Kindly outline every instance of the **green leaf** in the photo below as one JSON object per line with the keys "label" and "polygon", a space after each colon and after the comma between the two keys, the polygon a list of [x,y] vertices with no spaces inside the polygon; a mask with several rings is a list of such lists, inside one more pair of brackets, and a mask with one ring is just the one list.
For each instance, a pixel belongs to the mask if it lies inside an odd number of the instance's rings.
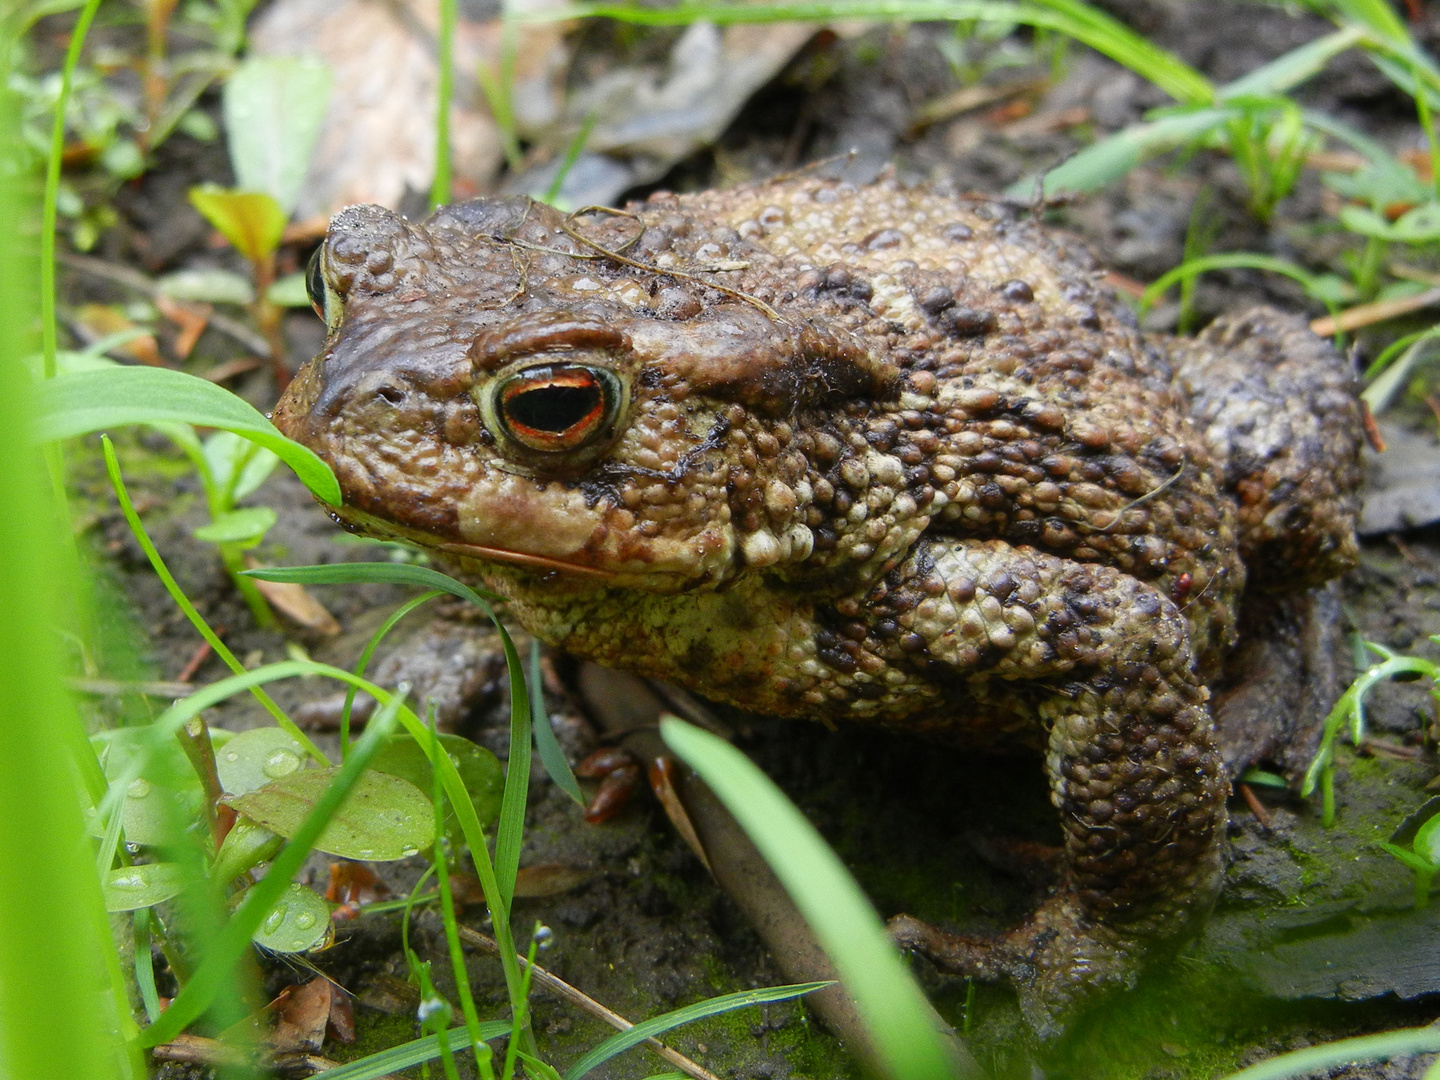
{"label": "green leaf", "polygon": [[[262,923],[308,855],[316,838],[366,770],[376,747],[392,730],[401,702],[396,698],[377,712],[336,777],[297,832],[274,859],[266,876],[249,889],[231,918],[217,932],[206,955],[164,1014],[137,1036],[141,1046],[153,1046],[169,1040],[204,1013],[233,982],[234,967],[251,947],[251,936]],[[162,733],[211,695],[220,700],[248,682],[325,667],[321,664],[293,662],[271,665],[220,681],[170,709],[150,728]]]}
{"label": "green leaf", "polygon": [[238,817],[222,843],[211,868],[211,879],[219,886],[227,885],[243,874],[274,857],[284,845],[284,838],[242,816]]}
{"label": "green leaf", "polygon": [[1240,783],[1284,789],[1289,787],[1288,781],[1281,775],[1254,767],[1250,767],[1237,779]]}
{"label": "green leaf", "polygon": [[1394,225],[1381,215],[1372,210],[1354,205],[1346,205],[1341,208],[1338,214],[1339,222],[1350,231],[1364,236],[1387,240],[1397,239]]}
{"label": "green leaf", "polygon": [[250,507],[228,512],[206,525],[195,528],[191,533],[196,539],[209,543],[246,542],[258,542],[278,520],[277,512],[268,507]]}
{"label": "green leaf", "polygon": [[231,271],[218,268],[181,270],[162,276],[156,280],[157,289],[165,296],[181,301],[246,305],[255,301],[254,285],[244,277]]}
{"label": "green leaf", "polygon": [[1416,854],[1427,861],[1432,869],[1440,868],[1440,815],[1436,815],[1427,820],[1417,831],[1412,844],[1412,848]]}
{"label": "green leaf", "polygon": [[286,213],[275,199],[264,192],[222,188],[212,183],[190,188],[188,195],[189,201],[244,257],[254,263],[262,262],[276,251],[282,238],[287,218]]}
{"label": "green leaf", "polygon": [[150,907],[177,895],[187,883],[184,867],[171,863],[153,863],[141,865],[119,867],[110,870],[102,884],[106,910],[112,913]]}
{"label": "green leaf", "polygon": [[[504,777],[503,769],[494,754],[470,740],[455,734],[438,734],[440,745],[456,769],[470,798],[482,827],[490,824],[499,816]],[[422,792],[431,791],[433,784],[433,770],[426,752],[408,733],[392,737],[378,749],[372,768],[406,780]],[[453,808],[446,808],[447,833],[456,826]]]}
{"label": "green leaf", "polygon": [[1388,842],[1381,842],[1379,846],[1418,874],[1434,874],[1438,867],[1420,855]]}
{"label": "green leaf", "polygon": [[280,277],[269,288],[266,295],[269,302],[277,306],[295,308],[309,308],[312,302],[308,293],[306,276],[302,271]]}
{"label": "green leaf", "polygon": [[312,890],[292,882],[251,937],[257,944],[277,953],[298,953],[310,951],[325,944],[333,934],[329,906],[326,901]]}
{"label": "green leaf", "polygon": [[705,1000],[658,1016],[612,1035],[575,1062],[564,1074],[564,1080],[579,1080],[593,1069],[635,1045],[680,1026],[710,1016],[758,1004],[791,999],[834,984],[828,982],[811,982],[737,992]]}
{"label": "green leaf", "polygon": [[232,505],[257,491],[279,463],[279,457],[273,452],[232,432],[221,430],[208,437],[203,443],[203,453],[216,485],[228,494],[227,505]]}
{"label": "green leaf", "polygon": [[[391,861],[409,857],[434,842],[434,829],[429,800],[414,784],[388,773],[369,772],[361,776],[312,846],[319,851],[357,860]],[[226,802],[245,816],[284,837],[292,838],[339,774],[340,767],[299,771],[251,792],[227,798]]]}
{"label": "green leaf", "polygon": [[931,1008],[906,968],[877,915],[843,864],[801,813],[769,779],[737,749],[716,736],[669,716],[661,720],[661,733],[667,745],[697,772],[739,823],[789,893],[839,975],[891,1076],[917,1080],[954,1080],[965,1068],[931,1025]]}
{"label": "green leaf", "polygon": [[1428,202],[1406,212],[1393,223],[1393,237],[1405,243],[1424,243],[1440,238],[1440,203]]}
{"label": "green leaf", "polygon": [[35,387],[37,415],[34,431],[39,440],[66,438],[130,424],[176,422],[229,430],[275,452],[317,497],[332,505],[340,505],[341,495],[338,482],[326,464],[309,449],[284,437],[269,421],[245,401],[209,381],[174,370],[145,366],[118,366],[97,370],[56,376]]}
{"label": "green leaf", "polygon": [[283,220],[294,210],[325,115],[332,81],[328,68],[317,59],[297,57],[251,56],[227,79],[223,94],[223,112],[232,166],[240,188],[266,194],[275,203]]}
{"label": "green leaf", "polygon": [[276,726],[265,726],[238,733],[216,755],[216,766],[221,785],[226,794],[237,795],[251,791],[296,772],[305,765],[305,752],[298,742],[287,732]]}

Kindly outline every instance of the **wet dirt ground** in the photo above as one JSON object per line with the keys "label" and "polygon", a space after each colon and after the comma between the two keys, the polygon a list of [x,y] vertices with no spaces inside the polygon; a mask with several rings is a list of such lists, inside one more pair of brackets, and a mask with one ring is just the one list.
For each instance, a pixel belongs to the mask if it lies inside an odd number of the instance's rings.
{"label": "wet dirt ground", "polygon": [[[1369,719],[1381,752],[1341,751],[1335,828],[1322,827],[1317,801],[1256,787],[1266,822],[1242,799],[1232,801],[1232,862],[1220,905],[1201,938],[1154,966],[1139,988],[1090,1015],[1058,1045],[1037,1047],[1024,1036],[1011,994],[915,968],[939,1007],[998,1078],[1212,1078],[1276,1052],[1364,1032],[1431,1022],[1440,1006],[1440,914],[1413,910],[1410,874],[1376,845],[1424,801],[1435,771],[1433,705],[1416,686],[1388,685],[1375,694]],[[999,932],[1033,906],[1037,887],[996,870],[991,837],[1052,841],[1058,834],[1036,757],[986,758],[875,733],[727,716],[740,746],[776,779],[838,849],[885,917],[903,911],[971,932]],[[1096,131],[1116,130],[1164,100],[1158,92],[1077,46],[1068,51],[1063,78],[1020,120],[970,114],[911,133],[913,108],[954,87],[934,40],[942,28],[914,27],[815,46],[797,64],[834,71],[818,88],[784,77],[758,95],[713,154],[684,164],[664,184],[684,188],[770,172],[856,149],[844,168],[858,180],[893,162],[902,177],[993,191],[1074,151],[1077,135],[1054,118],[1084,107]],[[646,795],[605,825],[588,827],[536,764],[522,865],[563,864],[581,881],[563,894],[517,901],[516,930],[542,924],[552,931],[539,963],[632,1020],[718,993],[783,981],[758,940]],[[1204,153],[1138,168],[1111,190],[1054,211],[1123,274],[1145,282],[1179,262],[1192,208],[1204,192],[1214,251],[1259,251],[1316,262],[1336,240],[1321,228],[1319,181],[1308,173],[1267,229],[1245,213],[1239,175],[1225,159]],[[153,536],[190,596],[247,664],[282,659],[293,641],[321,660],[347,664],[403,594],[381,586],[324,590],[322,598],[345,630],[335,639],[255,627],[210,549],[188,535],[204,519],[199,485],[160,436],[122,434],[122,457]],[[117,514],[93,453],[72,458],[82,534],[95,569],[101,672],[113,679],[173,679],[190,661],[198,640],[156,582]],[[1220,81],[1234,77],[1325,30],[1324,21],[1262,5],[1144,1],[1110,8]],[[1389,647],[1435,655],[1425,636],[1440,632],[1440,528],[1368,539],[1360,568],[1344,582],[1345,614],[1358,634]],[[668,1040],[724,1077],[823,1080],[857,1074],[843,1050],[799,1005],[783,1003],[693,1025]],[[225,180],[223,154],[177,137],[162,154],[162,165],[118,198],[123,223],[102,241],[103,258],[154,272],[179,266],[207,235],[178,194],[198,179]],[[406,973],[394,914],[345,924],[338,945],[311,962],[358,997],[359,1044],[325,1050],[340,1059],[413,1037],[413,1013],[393,987]],[[1345,58],[1300,96],[1399,148],[1416,138],[1410,106],[1359,56]],[[252,501],[276,507],[282,518],[259,553],[267,563],[296,564],[375,557],[345,540],[291,477],[276,474]],[[1261,300],[1306,309],[1286,280],[1239,272],[1208,276],[1197,292],[1200,317]],[[533,1011],[541,1043],[562,1066],[608,1033],[598,1021],[539,994]],[[497,963],[473,954],[469,970],[483,1014],[505,1007]],[[1425,1060],[1331,1070],[1332,1078],[1419,1078]],[[504,755],[503,701],[497,698],[468,731]],[[618,1080],[664,1072],[665,1065],[637,1050],[597,1073]],[[264,719],[246,700],[215,710],[211,724],[240,730]],[[296,315],[287,327],[296,356],[319,347],[319,321]],[[90,698],[96,715],[144,715],[164,702]],[[72,274],[66,284],[70,300],[117,297],[95,277]],[[420,918],[416,947],[434,959],[444,955],[436,921]],[[287,708],[326,691],[298,682],[275,693]],[[264,409],[273,393],[259,375],[236,388]],[[305,977],[293,965],[270,965],[270,990]],[[224,673],[212,658],[193,674],[199,684]],[[386,870],[399,885],[419,874],[419,864]],[[1161,305],[1149,325],[1165,330],[1176,310]],[[168,1064],[161,1076],[199,1075],[201,1070]]]}

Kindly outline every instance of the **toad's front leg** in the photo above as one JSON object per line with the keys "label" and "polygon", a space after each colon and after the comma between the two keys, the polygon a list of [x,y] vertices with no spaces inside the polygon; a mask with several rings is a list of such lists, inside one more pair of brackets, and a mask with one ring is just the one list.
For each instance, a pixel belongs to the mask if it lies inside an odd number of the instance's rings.
{"label": "toad's front leg", "polygon": [[1058,890],[1027,923],[1000,941],[987,943],[952,937],[909,920],[899,936],[954,971],[1015,982],[1027,1017],[1039,1032],[1052,1030],[1061,1016],[1095,991],[1131,983],[1143,951],[1157,942],[1189,933],[1211,908],[1221,878],[1227,782],[1217,749],[1205,691],[1192,670],[1188,624],[1172,603],[1151,587],[1110,568],[1080,564],[994,542],[932,545],[909,564],[932,600],[906,611],[899,601],[893,616],[901,631],[925,640],[925,662],[965,675],[979,704],[1031,710],[1048,729],[1046,765],[1065,836],[1066,871]]}

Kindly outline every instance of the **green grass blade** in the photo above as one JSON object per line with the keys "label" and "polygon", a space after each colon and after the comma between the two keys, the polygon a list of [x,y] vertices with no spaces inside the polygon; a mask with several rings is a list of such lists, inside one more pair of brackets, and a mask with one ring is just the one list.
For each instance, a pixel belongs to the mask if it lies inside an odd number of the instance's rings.
{"label": "green grass blade", "polygon": [[[46,166],[42,213],[40,257],[40,302],[43,372],[47,380],[55,376],[58,333],[56,317],[55,254],[58,207],[58,190],[63,153],[66,114],[76,68],[91,24],[99,6],[99,0],[86,0],[72,32],[62,71],[60,88],[57,97]],[[18,360],[19,353],[12,360]]]}
{"label": "green grass blade", "polygon": [[1433,1027],[1421,1027],[1343,1040],[1306,1048],[1258,1063],[1231,1075],[1225,1080],[1282,1080],[1309,1075],[1333,1066],[1384,1060],[1403,1055],[1440,1051],[1440,1029]]}
{"label": "green grass blade", "polygon": [[542,680],[539,661],[540,647],[538,639],[533,639],[528,671],[532,717],[532,727],[535,746],[547,773],[555,784],[582,808],[586,801],[553,730],[544,702]]}
{"label": "green grass blade", "polygon": [[[429,1035],[317,1074],[327,1080],[373,1080],[398,1070],[433,1060],[439,1056],[437,1035]],[[510,1034],[509,1024],[499,1021],[483,1021],[480,1025],[481,1036],[488,1041]],[[450,1039],[464,1045],[468,1038],[465,1027],[455,1027],[446,1032]]]}
{"label": "green grass blade", "polygon": [[286,438],[261,414],[242,399],[207,380],[168,368],[118,366],[57,376],[38,387],[36,435],[41,440],[59,439],[126,425],[156,422],[180,422],[232,431],[274,451],[318,498],[332,505],[341,504],[340,485],[327,465],[312,451]]}
{"label": "green grass blade", "polygon": [[[132,532],[173,601],[217,655],[237,675],[245,668],[199,613],[176,581],[148,535],[129,497],[111,440],[105,435],[102,444],[107,470],[121,510]],[[256,685],[252,693],[274,718],[315,760],[323,765],[329,764],[328,759],[263,690]]]}
{"label": "green grass blade", "polygon": [[1285,93],[1316,75],[1335,57],[1367,40],[1366,32],[1356,27],[1343,27],[1338,30],[1293,49],[1219,89],[1216,97],[1222,101],[1238,97],[1266,97]]}
{"label": "green grass blade", "polygon": [[833,984],[829,982],[811,982],[737,992],[705,1000],[658,1016],[613,1035],[587,1053],[564,1073],[564,1080],[578,1080],[595,1068],[621,1053],[648,1039],[697,1020],[748,1006],[791,999]]}
{"label": "green grass blade", "polygon": [[[442,594],[439,590],[432,590],[408,600],[389,616],[370,638],[355,665],[356,676],[363,676],[375,651],[395,626],[414,610]],[[342,760],[348,752],[351,714],[357,690],[355,686],[347,688],[340,721],[339,733]]]}
{"label": "green grass blade", "polygon": [[931,1009],[886,934],[880,919],[838,857],[781,791],[744,755],[724,740],[669,716],[661,721],[661,733],[668,746],[698,773],[744,829],[799,908],[838,973],[872,1039],[878,1056],[892,1078],[908,1080],[954,1080],[963,1070],[929,1020]]}
{"label": "green grass blade", "polygon": [[429,204],[431,211],[451,200],[451,166],[450,117],[454,93],[454,45],[458,13],[458,0],[440,0],[439,7],[438,58],[435,165]]}
{"label": "green grass blade", "polygon": [[1188,260],[1163,275],[1146,288],[1139,301],[1138,307],[1142,313],[1146,311],[1163,296],[1166,291],[1177,283],[1201,273],[1224,269],[1255,269],[1280,274],[1298,282],[1309,291],[1313,291],[1316,277],[1290,261],[1267,255],[1246,253],[1221,253]]}
{"label": "green grass blade", "polygon": [[249,889],[244,900],[219,933],[204,960],[159,1020],[141,1034],[142,1045],[153,1046],[171,1039],[204,1013],[218,994],[223,991],[242,955],[251,948],[251,937],[297,873],[331,817],[337,811],[383,741],[394,728],[400,701],[392,699],[373,717],[332,784],[317,801],[300,828],[271,863],[265,877]]}
{"label": "green grass blade", "polygon": [[[1206,108],[1173,114],[1130,126],[1084,149],[1055,168],[1043,174],[1045,197],[1053,197],[1062,193],[1083,193],[1098,190],[1122,176],[1146,159],[1193,143],[1226,121],[1231,114],[1230,110],[1219,108]],[[1037,178],[1032,175],[1015,182],[1004,191],[1010,198],[1027,199],[1034,197]]]}
{"label": "green grass blade", "polygon": [[1035,3],[1012,4],[990,0],[845,0],[833,3],[816,2],[736,4],[684,3],[664,9],[619,3],[578,4],[515,16],[518,21],[547,21],[602,17],[639,25],[664,26],[687,25],[702,20],[724,25],[747,23],[799,22],[830,23],[843,20],[932,21],[977,20],[1028,25],[1065,33],[1130,68],[1183,103],[1198,104],[1211,101],[1215,92],[1211,83],[1192,68],[1102,12],[1070,0],[1045,0]]}
{"label": "green grass blade", "polygon": [[416,565],[384,562],[380,563],[342,563],[294,567],[267,567],[244,571],[244,576],[279,582],[292,582],[304,584],[342,584],[381,583],[417,586],[429,590],[435,590],[469,601],[489,613],[488,603],[503,600],[499,595],[482,589],[476,590],[439,571]]}
{"label": "green grass blade", "polygon": [[[0,179],[0,291],[6,306],[0,321],[0,480],[5,558],[0,564],[0,672],[0,859],[0,978],[0,1072],[12,1077],[67,1077],[144,1078],[145,1065],[127,1040],[134,1034],[121,971],[80,809],[88,801],[80,777],[94,774],[94,756],[62,686],[56,622],[73,590],[66,577],[74,562],[62,548],[69,525],[49,499],[40,461],[28,436],[34,413],[33,391],[22,358],[34,350],[37,268],[34,253],[35,208],[28,197],[33,177],[18,166]],[[19,155],[18,94],[0,94],[0,156],[12,163],[25,160]],[[53,222],[45,237],[53,244]]]}

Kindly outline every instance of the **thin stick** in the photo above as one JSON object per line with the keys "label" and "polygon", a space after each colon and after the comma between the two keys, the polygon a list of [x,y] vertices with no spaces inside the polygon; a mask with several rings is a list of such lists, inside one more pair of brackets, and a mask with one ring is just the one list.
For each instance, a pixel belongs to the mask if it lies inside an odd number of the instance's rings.
{"label": "thin stick", "polygon": [[[583,1009],[621,1031],[635,1027],[632,1023],[540,966],[530,963],[525,957],[516,955],[520,966],[529,970],[533,982]],[[696,1080],[720,1080],[717,1076],[682,1054],[653,1038],[648,1038],[644,1044],[667,1061]],[[458,927],[460,936],[465,942],[496,956],[500,955],[499,945],[493,939],[463,925]]]}

